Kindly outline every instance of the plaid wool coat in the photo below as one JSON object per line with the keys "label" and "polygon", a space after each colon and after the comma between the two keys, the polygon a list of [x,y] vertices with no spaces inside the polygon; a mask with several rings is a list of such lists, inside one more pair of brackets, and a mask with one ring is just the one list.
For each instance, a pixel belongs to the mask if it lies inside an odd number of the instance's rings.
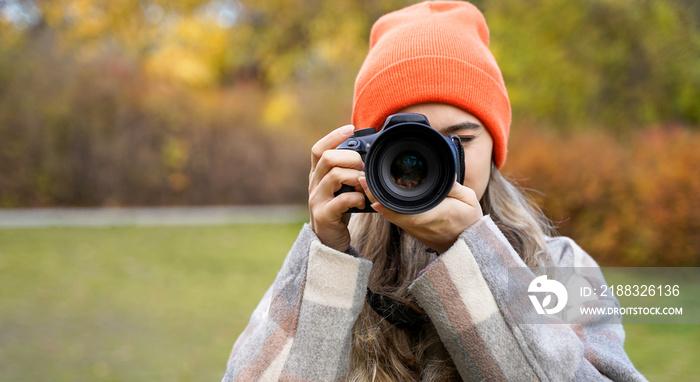
{"label": "plaid wool coat", "polygon": [[[488,215],[478,222],[464,231],[453,247],[439,256],[411,285],[410,290],[431,319],[463,380],[528,381],[595,381],[599,380],[638,381],[646,380],[635,368],[623,349],[624,333],[619,317],[551,317],[543,323],[515,323],[519,311],[512,301],[524,299],[509,284],[508,278],[518,269],[535,278]],[[351,248],[350,254],[339,252],[323,245],[309,226],[305,225],[287,256],[278,276],[253,313],[249,323],[234,345],[223,381],[343,381],[348,373],[353,326],[363,306],[372,264]],[[599,269],[590,256],[567,237],[547,238],[549,252],[556,267],[584,267]],[[582,276],[577,285],[594,285],[605,282],[600,271],[598,280]],[[614,296],[595,300],[596,306],[620,306]],[[569,277],[574,280],[578,275],[574,272]]]}

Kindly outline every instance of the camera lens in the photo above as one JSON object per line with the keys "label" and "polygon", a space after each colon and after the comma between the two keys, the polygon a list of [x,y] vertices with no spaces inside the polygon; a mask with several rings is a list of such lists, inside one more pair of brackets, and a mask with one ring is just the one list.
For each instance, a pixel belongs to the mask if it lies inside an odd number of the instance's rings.
{"label": "camera lens", "polygon": [[426,124],[408,122],[394,125],[381,132],[372,145],[367,155],[365,166],[369,188],[380,203],[395,212],[413,214],[429,210],[438,204],[446,197],[453,185],[456,178],[457,161],[451,141]]}
{"label": "camera lens", "polygon": [[421,185],[426,179],[428,172],[425,159],[418,153],[413,151],[409,151],[398,154],[392,162],[390,168],[391,179],[400,187],[406,189],[413,189]]}

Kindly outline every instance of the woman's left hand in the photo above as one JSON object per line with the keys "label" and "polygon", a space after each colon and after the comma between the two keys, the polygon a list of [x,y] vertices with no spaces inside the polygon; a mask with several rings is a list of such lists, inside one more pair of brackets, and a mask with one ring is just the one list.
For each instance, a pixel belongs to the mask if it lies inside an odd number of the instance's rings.
{"label": "woman's left hand", "polygon": [[393,211],[378,203],[367,186],[366,178],[360,177],[359,182],[368,198],[372,203],[372,208],[385,218],[404,230],[427,246],[440,253],[445,252],[454,244],[462,232],[484,216],[476,193],[471,189],[456,182],[447,197],[436,207],[428,211],[417,214],[401,214]]}

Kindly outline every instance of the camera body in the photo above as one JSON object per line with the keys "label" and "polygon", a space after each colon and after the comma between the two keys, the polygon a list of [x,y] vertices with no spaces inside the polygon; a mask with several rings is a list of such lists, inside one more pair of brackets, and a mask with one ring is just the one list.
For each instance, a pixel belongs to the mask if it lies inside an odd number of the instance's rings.
{"label": "camera body", "polygon": [[[441,202],[451,190],[455,181],[462,183],[464,179],[464,152],[459,138],[453,135],[445,137],[432,128],[424,115],[413,113],[402,113],[389,116],[379,132],[372,127],[355,131],[354,135],[335,148],[357,151],[364,162],[368,186],[375,197],[382,205],[396,212],[406,214],[415,214],[430,210]],[[370,206],[370,202],[366,199],[366,207],[362,209],[352,208],[346,212],[375,212]],[[355,191],[353,187],[343,185],[336,194]]]}

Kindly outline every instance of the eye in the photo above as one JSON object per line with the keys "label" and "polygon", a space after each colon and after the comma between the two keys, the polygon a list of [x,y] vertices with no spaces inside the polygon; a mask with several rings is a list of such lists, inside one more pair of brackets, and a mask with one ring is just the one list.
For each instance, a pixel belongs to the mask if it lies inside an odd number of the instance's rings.
{"label": "eye", "polygon": [[463,145],[468,143],[474,140],[475,138],[475,136],[471,135],[467,136],[458,136],[458,137]]}

